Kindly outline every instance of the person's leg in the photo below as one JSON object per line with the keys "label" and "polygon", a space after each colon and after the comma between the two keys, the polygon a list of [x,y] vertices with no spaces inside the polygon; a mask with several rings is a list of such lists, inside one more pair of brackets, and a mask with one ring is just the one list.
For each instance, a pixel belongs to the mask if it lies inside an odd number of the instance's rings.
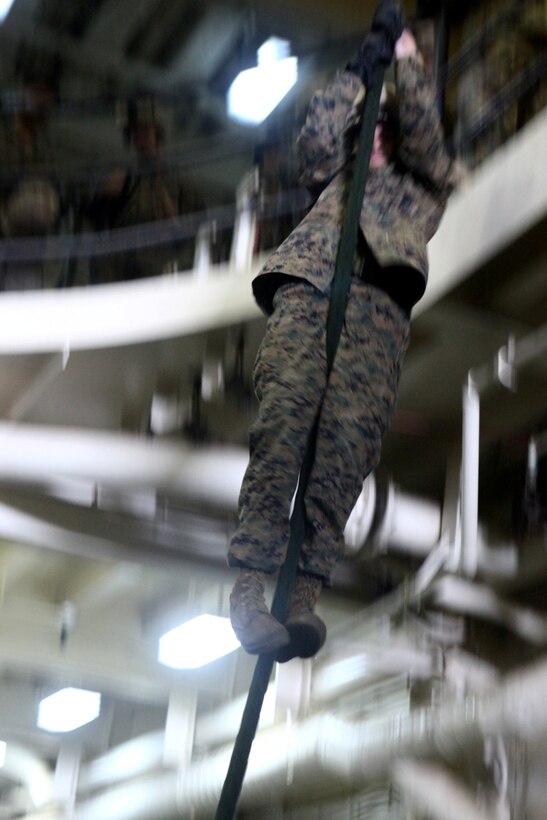
{"label": "person's leg", "polygon": [[269,321],[253,372],[255,389],[260,402],[259,415],[249,430],[250,460],[242,484],[239,502],[239,526],[232,538],[228,554],[228,564],[274,573],[284,562],[289,536],[289,512],[309,434],[325,391],[325,349],[324,336],[328,299],[309,284],[289,285],[277,299],[275,311]]}
{"label": "person's leg", "polygon": [[307,442],[325,387],[324,331],[329,300],[307,284],[298,284],[286,289],[277,297],[275,311],[269,321],[254,370],[255,387],[260,403],[259,417],[250,429],[250,462],[243,481],[240,496],[240,523],[231,541],[228,556],[228,565],[241,568],[230,598],[230,614],[233,628],[245,649],[254,654],[275,651],[289,642],[288,633],[270,613],[264,602],[265,575],[275,573],[285,559],[289,536],[289,519],[290,507]]}
{"label": "person's leg", "polygon": [[382,440],[390,428],[395,409],[400,374],[409,339],[409,318],[389,296],[376,288],[355,280],[347,307],[344,327],[321,410],[315,459],[306,494],[306,507],[308,523],[307,535],[300,561],[301,570],[321,578],[325,584],[330,584],[330,576],[344,552],[344,527],[362,489],[363,480],[379,463]]}
{"label": "person's leg", "polygon": [[350,513],[361,491],[364,478],[372,471],[379,461],[382,438],[390,427],[395,405],[400,372],[409,337],[409,321],[403,312],[384,292],[358,282],[353,284],[346,312],[344,326],[321,410],[315,458],[306,493],[306,539],[301,551],[298,573],[285,624],[292,641],[278,652],[277,660],[282,663],[296,656],[308,657],[317,653],[326,639],[326,627],[313,612],[323,585],[330,585],[331,574],[344,552],[344,528]]}

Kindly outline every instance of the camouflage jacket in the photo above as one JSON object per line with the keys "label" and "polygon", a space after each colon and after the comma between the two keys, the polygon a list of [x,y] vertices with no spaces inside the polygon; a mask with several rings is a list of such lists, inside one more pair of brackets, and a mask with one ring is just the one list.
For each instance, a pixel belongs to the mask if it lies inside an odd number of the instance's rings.
{"label": "camouflage jacket", "polygon": [[[443,136],[433,92],[427,80],[421,56],[404,58],[396,63],[396,79],[400,129],[396,156],[385,168],[370,169],[360,219],[360,226],[369,247],[381,268],[396,266],[415,279],[416,301],[423,295],[428,276],[427,243],[437,230],[453,185],[452,162],[445,150]],[[338,244],[355,149],[353,136],[361,113],[365,91],[362,82],[355,74],[346,71],[338,74],[332,84],[314,94],[298,142],[301,164],[301,182],[319,196],[306,216],[268,260],[253,282],[253,292],[258,303],[265,313],[272,313],[272,296],[287,275],[305,279],[324,292],[328,292],[334,274]],[[357,250],[354,271],[360,273],[364,261]]]}

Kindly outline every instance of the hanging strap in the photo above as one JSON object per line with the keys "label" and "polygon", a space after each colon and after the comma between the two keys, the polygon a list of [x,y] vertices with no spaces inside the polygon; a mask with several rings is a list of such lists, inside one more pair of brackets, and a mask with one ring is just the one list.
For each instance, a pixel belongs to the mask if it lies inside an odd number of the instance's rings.
{"label": "hanging strap", "polygon": [[[385,69],[388,64],[381,63],[375,70],[372,84],[366,95],[356,157],[340,239],[327,319],[327,378],[331,371],[342,329],[351,280],[354,255],[357,243],[360,215],[364,194]],[[230,820],[234,818],[252,744],[256,731],[264,697],[269,683],[276,653],[270,653],[258,657],[241,722],[215,816],[215,820]],[[305,494],[314,459],[319,418],[319,412],[309,436],[290,522],[290,533],[286,560],[280,571],[272,605],[272,614],[282,623],[285,619],[291,593],[294,586],[300,549],[304,541],[306,523]]]}

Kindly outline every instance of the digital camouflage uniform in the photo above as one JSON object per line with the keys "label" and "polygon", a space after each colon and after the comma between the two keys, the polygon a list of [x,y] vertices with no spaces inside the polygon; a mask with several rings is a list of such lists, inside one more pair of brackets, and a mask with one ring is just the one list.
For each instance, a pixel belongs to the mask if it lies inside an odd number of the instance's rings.
{"label": "digital camouflage uniform", "polygon": [[[378,463],[382,439],[392,421],[400,372],[409,337],[410,316],[384,290],[367,283],[363,251],[357,250],[344,326],[327,388],[325,343],[327,313],[346,196],[350,180],[355,128],[364,98],[364,86],[356,74],[341,72],[327,89],[314,95],[298,144],[302,163],[302,182],[320,195],[307,216],[270,258],[252,284],[257,302],[270,317],[255,365],[254,384],[260,403],[259,417],[250,429],[250,461],[240,493],[240,522],[228,552],[228,564],[274,573],[284,561],[288,540],[290,507],[313,419],[321,407],[315,459],[306,493],[307,530],[298,569],[329,584],[332,571],[344,553],[344,525],[362,488],[362,482]],[[420,56],[398,61],[397,76],[400,135],[396,159],[386,167],[370,170],[360,220],[361,230],[380,270],[395,271],[415,303],[425,290],[428,269],[426,244],[436,231],[452,187],[452,164],[445,151],[440,123]]]}

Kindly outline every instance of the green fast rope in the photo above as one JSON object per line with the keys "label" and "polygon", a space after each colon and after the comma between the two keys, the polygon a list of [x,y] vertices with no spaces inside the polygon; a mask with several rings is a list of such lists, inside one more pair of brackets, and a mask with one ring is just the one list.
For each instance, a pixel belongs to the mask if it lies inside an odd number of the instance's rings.
{"label": "green fast rope", "polygon": [[[359,220],[364,194],[385,69],[387,65],[381,64],[376,69],[371,87],[366,93],[358,146],[337,256],[335,273],[332,286],[327,321],[327,379],[331,370],[343,325],[359,228]],[[234,817],[265,694],[269,683],[276,653],[270,653],[258,657],[241,722],[215,816],[215,820],[230,820]],[[319,413],[308,438],[307,448],[300,471],[299,482],[290,523],[290,533],[286,560],[280,571],[272,606],[272,614],[282,623],[286,616],[290,596],[294,585],[300,548],[304,541],[306,516],[305,509],[305,494],[315,455],[316,436],[319,418]]]}

